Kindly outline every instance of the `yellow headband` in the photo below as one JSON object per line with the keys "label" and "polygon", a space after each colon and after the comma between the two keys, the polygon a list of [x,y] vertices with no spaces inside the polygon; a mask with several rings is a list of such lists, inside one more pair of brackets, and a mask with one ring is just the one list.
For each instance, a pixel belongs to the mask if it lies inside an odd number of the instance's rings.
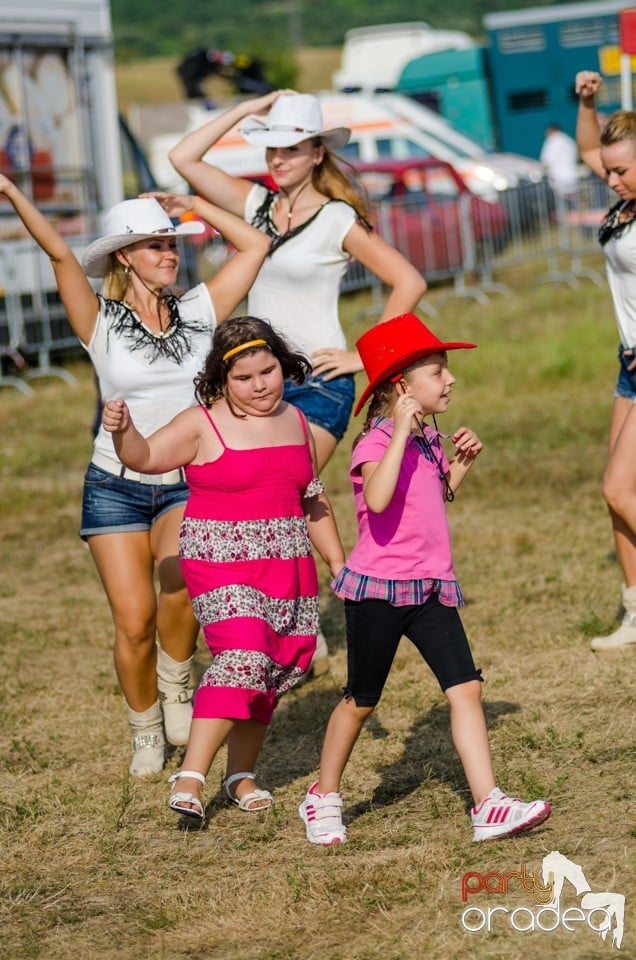
{"label": "yellow headband", "polygon": [[256,339],[244,343],[226,352],[221,358],[224,362],[231,357],[251,347],[264,345],[267,346],[267,342],[263,339]]}

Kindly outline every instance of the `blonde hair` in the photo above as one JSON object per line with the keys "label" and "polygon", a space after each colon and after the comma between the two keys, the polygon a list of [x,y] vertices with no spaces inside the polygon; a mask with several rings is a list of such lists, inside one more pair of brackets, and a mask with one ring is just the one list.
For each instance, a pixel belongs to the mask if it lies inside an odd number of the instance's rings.
{"label": "blonde hair", "polygon": [[612,114],[607,122],[602,129],[600,135],[600,146],[608,146],[628,140],[633,140],[636,144],[636,111],[618,110]]}
{"label": "blonde hair", "polygon": [[118,301],[123,301],[127,292],[130,281],[125,265],[118,260],[115,253],[110,253],[108,260],[108,265],[103,279],[102,288],[102,295],[107,299]]}
{"label": "blonde hair", "polygon": [[391,379],[386,379],[379,384],[372,393],[364,423],[359,434],[355,437],[352,445],[354,449],[362,437],[369,433],[372,421],[375,417],[382,416],[386,417],[390,416],[395,398],[395,386]]}
{"label": "blonde hair", "polygon": [[314,145],[323,145],[324,155],[322,161],[313,168],[312,175],[312,185],[319,192],[331,199],[343,200],[352,206],[364,221],[369,221],[369,205],[367,196],[362,187],[355,187],[353,180],[356,176],[355,168],[346,161],[340,158],[336,159],[329,149],[317,138]]}

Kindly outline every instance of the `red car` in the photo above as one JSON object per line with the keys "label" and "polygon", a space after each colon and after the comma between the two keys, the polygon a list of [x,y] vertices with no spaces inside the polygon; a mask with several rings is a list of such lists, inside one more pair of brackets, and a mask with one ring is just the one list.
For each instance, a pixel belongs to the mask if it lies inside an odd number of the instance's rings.
{"label": "red car", "polygon": [[483,261],[484,257],[502,248],[507,234],[507,216],[502,204],[489,202],[471,193],[460,175],[449,163],[433,158],[413,158],[402,160],[390,160],[355,164],[355,170],[373,205],[373,220],[378,232],[427,277],[446,276],[459,267],[471,268]]}

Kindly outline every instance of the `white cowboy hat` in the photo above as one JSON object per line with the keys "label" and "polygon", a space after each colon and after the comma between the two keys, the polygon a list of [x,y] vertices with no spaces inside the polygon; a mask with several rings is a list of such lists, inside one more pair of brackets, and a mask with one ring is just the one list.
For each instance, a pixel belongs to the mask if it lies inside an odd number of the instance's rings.
{"label": "white cowboy hat", "polygon": [[137,198],[123,201],[111,208],[104,216],[104,236],[96,240],[87,247],[82,259],[82,266],[88,276],[98,278],[104,276],[108,268],[109,256],[113,252],[145,239],[149,239],[155,236],[182,236],[202,233],[206,229],[201,221],[189,221],[175,226],[155,198]]}
{"label": "white cowboy hat", "polygon": [[337,150],[348,142],[351,131],[345,127],[327,129],[323,128],[323,117],[319,101],[315,96],[308,94],[280,95],[270,109],[266,117],[251,114],[243,120],[239,129],[245,140],[254,145],[268,147],[288,147],[293,146],[307,139],[319,138],[327,148]]}

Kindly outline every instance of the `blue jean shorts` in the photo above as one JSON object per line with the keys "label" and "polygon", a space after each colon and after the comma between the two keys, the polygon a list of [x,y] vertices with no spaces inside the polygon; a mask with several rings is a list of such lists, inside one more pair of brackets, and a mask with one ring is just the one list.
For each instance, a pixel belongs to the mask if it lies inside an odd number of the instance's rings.
{"label": "blue jean shorts", "polygon": [[636,357],[636,347],[630,348],[633,352],[631,356],[624,357],[623,354],[625,349],[621,344],[618,351],[618,356],[620,364],[619,373],[614,393],[614,397],[619,397],[631,400],[632,403],[636,403],[636,369],[629,371],[628,368]]}
{"label": "blue jean shorts", "polygon": [[321,376],[308,375],[301,385],[289,380],[285,381],[283,399],[296,406],[302,411],[309,423],[324,428],[340,442],[347,428],[353,405],[355,393],[355,383],[353,374],[346,374],[327,381]]}
{"label": "blue jean shorts", "polygon": [[162,514],[176,506],[183,505],[188,500],[189,490],[186,482],[167,485],[147,484],[113,475],[90,462],[84,480],[80,536],[84,539],[92,535],[111,533],[148,531]]}

